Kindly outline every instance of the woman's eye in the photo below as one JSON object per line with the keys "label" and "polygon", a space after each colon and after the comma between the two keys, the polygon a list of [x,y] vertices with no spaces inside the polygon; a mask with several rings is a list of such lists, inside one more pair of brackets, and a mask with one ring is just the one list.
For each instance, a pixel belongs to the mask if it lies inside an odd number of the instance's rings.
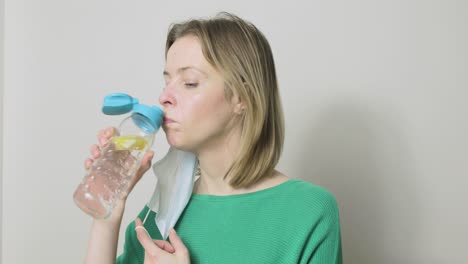
{"label": "woman's eye", "polygon": [[190,88],[194,88],[198,86],[198,83],[185,83],[185,86]]}

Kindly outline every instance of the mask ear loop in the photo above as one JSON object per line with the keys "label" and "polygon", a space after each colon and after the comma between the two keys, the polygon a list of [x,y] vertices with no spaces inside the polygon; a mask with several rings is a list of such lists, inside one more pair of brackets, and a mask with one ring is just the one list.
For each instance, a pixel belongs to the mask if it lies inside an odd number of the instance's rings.
{"label": "mask ear loop", "polygon": [[151,211],[152,210],[148,208],[148,211],[142,223],[144,225],[146,221],[148,216],[149,216],[149,214]]}
{"label": "mask ear loop", "polygon": [[142,223],[142,226],[139,226],[135,227],[135,230],[139,229],[143,229],[148,235],[151,239],[151,236],[144,226],[145,223],[148,216],[151,211],[151,209],[148,209],[148,211]]}

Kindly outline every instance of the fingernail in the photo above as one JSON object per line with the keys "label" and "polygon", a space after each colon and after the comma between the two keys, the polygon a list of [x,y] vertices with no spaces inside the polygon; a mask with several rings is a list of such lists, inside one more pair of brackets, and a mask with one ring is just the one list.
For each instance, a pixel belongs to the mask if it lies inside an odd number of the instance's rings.
{"label": "fingernail", "polygon": [[105,135],[108,136],[110,136],[112,134],[112,130],[114,129],[111,128],[107,128],[105,131]]}

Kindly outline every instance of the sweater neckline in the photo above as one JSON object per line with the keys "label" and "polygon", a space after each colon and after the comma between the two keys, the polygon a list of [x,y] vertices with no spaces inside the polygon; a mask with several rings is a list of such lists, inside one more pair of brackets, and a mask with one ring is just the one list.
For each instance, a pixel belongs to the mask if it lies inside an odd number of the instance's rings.
{"label": "sweater neckline", "polygon": [[217,201],[224,201],[240,199],[246,198],[255,197],[266,195],[269,195],[279,191],[284,188],[296,182],[297,182],[301,181],[298,179],[290,179],[286,181],[271,187],[256,191],[241,194],[223,195],[198,194],[192,194],[191,197],[192,200]]}

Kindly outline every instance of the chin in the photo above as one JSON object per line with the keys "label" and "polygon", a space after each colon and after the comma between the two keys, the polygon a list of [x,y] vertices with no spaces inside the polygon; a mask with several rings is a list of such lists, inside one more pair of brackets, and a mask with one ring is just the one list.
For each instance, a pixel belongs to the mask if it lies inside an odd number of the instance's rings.
{"label": "chin", "polygon": [[167,141],[170,146],[180,150],[187,151],[189,151],[189,149],[184,142],[184,141],[177,137],[173,135],[170,135],[166,134],[166,137]]}
{"label": "chin", "polygon": [[166,137],[167,141],[170,146],[180,150],[194,153],[197,149],[197,148],[200,144],[192,137],[187,137],[184,133],[176,131],[165,131],[166,133]]}

